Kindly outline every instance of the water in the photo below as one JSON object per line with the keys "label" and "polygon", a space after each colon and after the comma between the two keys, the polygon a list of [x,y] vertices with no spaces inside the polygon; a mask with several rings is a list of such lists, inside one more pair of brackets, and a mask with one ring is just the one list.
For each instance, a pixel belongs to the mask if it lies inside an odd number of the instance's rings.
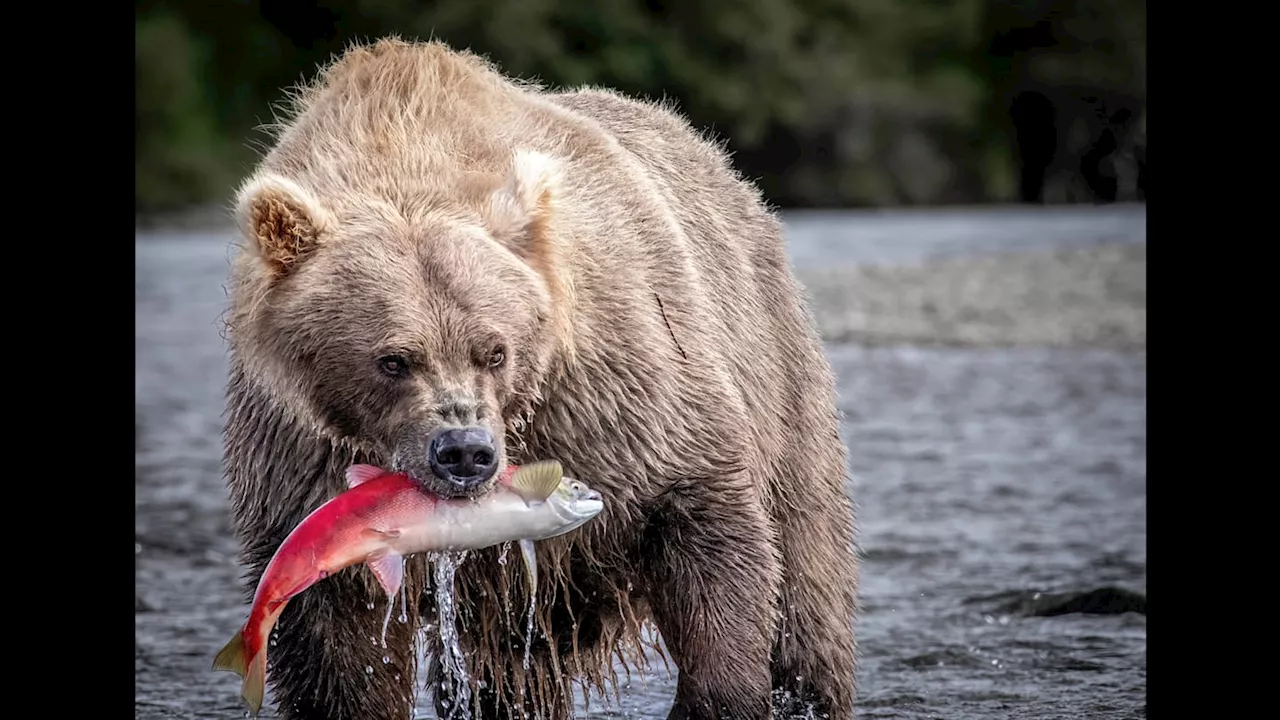
{"label": "water", "polygon": [[531,664],[531,649],[533,638],[533,632],[534,616],[536,605],[536,596],[531,595],[529,601],[527,613],[526,631],[525,638],[525,648],[523,658],[523,669],[528,670]]}
{"label": "water", "polygon": [[457,698],[448,716],[452,720],[461,712],[464,720],[470,720],[471,689],[465,658],[459,642],[454,587],[455,574],[465,559],[465,553],[429,553],[434,572],[434,586],[444,675],[441,689],[451,689],[450,697]]}
{"label": "water", "polygon": [[524,560],[528,577],[529,594],[523,662],[523,669],[528,670],[531,664],[531,650],[533,638],[533,628],[537,597],[537,579],[538,567],[536,561],[535,547],[532,542],[523,539],[520,543],[521,553]]}
{"label": "water", "polygon": [[400,587],[401,603],[401,612],[397,619],[399,623],[403,624],[407,623],[408,619],[407,588],[407,583],[402,582]]}
{"label": "water", "polygon": [[[932,348],[831,346],[858,504],[863,552],[859,718],[1145,718],[1146,615],[1124,610],[1125,592],[1146,593],[1146,354],[1087,349]],[[237,677],[208,670],[213,656],[247,617],[220,470],[220,418],[226,359],[216,322],[223,309],[228,247],[225,233],[141,236],[136,244],[136,520],[135,708],[137,718],[243,718]],[[907,213],[811,213],[790,217],[787,224],[796,266],[911,263],[927,258],[1034,248],[1084,247],[1103,242],[1145,242],[1145,219],[1140,207],[1043,211],[1007,210]],[[647,678],[632,674],[619,708],[594,697],[583,717],[663,718],[675,688],[657,657]],[[433,717],[428,692],[416,701],[419,717]],[[1107,613],[1062,612],[1088,600]],[[270,695],[262,717],[273,717]]]}
{"label": "water", "polygon": [[389,625],[395,605],[395,595],[388,596],[388,606],[381,630],[381,646],[386,649],[386,631]]}

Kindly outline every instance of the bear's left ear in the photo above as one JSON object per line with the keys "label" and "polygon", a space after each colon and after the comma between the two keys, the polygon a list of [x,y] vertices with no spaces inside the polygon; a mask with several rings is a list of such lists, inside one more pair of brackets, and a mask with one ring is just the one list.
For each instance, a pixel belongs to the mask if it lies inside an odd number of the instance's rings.
{"label": "bear's left ear", "polygon": [[553,251],[550,225],[559,193],[561,180],[561,166],[559,161],[548,155],[534,151],[517,151],[513,157],[504,184],[489,197],[488,218],[491,232],[497,240],[538,269],[542,269],[543,263],[554,259],[542,255]]}
{"label": "bear's left ear", "polygon": [[572,354],[571,327],[570,316],[574,303],[571,267],[566,264],[568,253],[563,246],[565,239],[556,230],[557,208],[562,191],[563,169],[561,161],[551,156],[537,151],[522,150],[514,153],[504,183],[489,196],[486,211],[488,229],[494,238],[529,265],[545,282],[553,304],[552,317],[555,328],[565,347]]}

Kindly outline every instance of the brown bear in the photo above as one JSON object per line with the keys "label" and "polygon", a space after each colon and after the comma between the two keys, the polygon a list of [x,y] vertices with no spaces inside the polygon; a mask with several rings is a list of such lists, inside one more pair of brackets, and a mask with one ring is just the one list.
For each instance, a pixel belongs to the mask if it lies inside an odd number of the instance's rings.
{"label": "brown bear", "polygon": [[[562,537],[537,543],[541,579],[531,665],[524,668],[526,595],[519,562],[503,562],[497,547],[470,554],[456,574],[456,602],[476,710],[484,717],[570,717],[575,683],[595,695],[618,689],[612,659],[639,657],[640,629],[649,620],[658,628],[679,679],[670,718],[761,718],[811,707],[819,717],[849,718],[855,695],[854,617],[859,564],[831,371],[787,258],[779,224],[754,186],[737,175],[722,148],[697,133],[669,107],[594,88],[556,92],[506,77],[485,59],[438,44],[391,39],[349,49],[294,98],[294,107],[236,201],[244,242],[231,270],[225,465],[249,592],[282,539],[309,511],[344,489],[344,469],[359,461],[403,470],[440,496],[476,496],[489,490],[505,465],[550,457],[603,494],[607,508],[594,521]],[[336,720],[405,718],[413,700],[415,629],[434,616],[427,561],[419,555],[406,568],[410,622],[392,622],[380,644],[387,599],[363,565],[318,583],[287,606],[270,650],[269,683],[282,717]],[[460,697],[441,692],[440,708]]]}

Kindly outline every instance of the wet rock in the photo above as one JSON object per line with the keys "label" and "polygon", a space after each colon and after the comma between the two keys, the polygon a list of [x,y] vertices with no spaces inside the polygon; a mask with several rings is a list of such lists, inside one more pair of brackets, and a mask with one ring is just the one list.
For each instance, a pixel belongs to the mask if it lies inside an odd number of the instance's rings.
{"label": "wet rock", "polygon": [[1116,587],[1103,587],[1081,592],[1047,593],[1024,593],[1005,602],[999,607],[999,612],[1038,617],[1050,617],[1068,614],[1117,615],[1131,612],[1146,615],[1146,595]]}

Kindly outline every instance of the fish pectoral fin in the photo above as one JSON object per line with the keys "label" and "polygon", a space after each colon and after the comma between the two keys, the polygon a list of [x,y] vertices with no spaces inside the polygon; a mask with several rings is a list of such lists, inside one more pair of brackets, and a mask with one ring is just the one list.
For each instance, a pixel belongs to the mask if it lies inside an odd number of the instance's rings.
{"label": "fish pectoral fin", "polygon": [[374,528],[365,528],[364,533],[377,539],[395,539],[401,537],[401,531],[397,529],[381,530]]}
{"label": "fish pectoral fin", "polygon": [[522,466],[514,473],[511,479],[510,488],[529,503],[545,501],[556,489],[563,479],[563,468],[558,461],[550,460],[537,462]]}
{"label": "fish pectoral fin", "polygon": [[525,563],[527,574],[527,579],[530,597],[534,598],[537,587],[537,563],[534,542],[532,539],[520,539],[519,544]]}
{"label": "fish pectoral fin", "polygon": [[348,489],[353,488],[363,483],[378,477],[385,473],[383,470],[375,466],[364,464],[356,464],[349,467],[346,472],[346,476]]}
{"label": "fish pectoral fin", "polygon": [[399,592],[403,581],[403,556],[393,553],[388,553],[379,557],[367,559],[366,563],[388,596],[392,597]]}

